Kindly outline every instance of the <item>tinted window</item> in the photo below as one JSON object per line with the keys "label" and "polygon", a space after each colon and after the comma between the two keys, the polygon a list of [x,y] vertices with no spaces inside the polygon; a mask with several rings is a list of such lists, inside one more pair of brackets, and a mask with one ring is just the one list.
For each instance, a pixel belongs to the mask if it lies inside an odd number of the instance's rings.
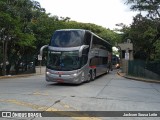
{"label": "tinted window", "polygon": [[81,60],[82,58],[81,63],[81,67],[83,67],[86,63],[87,65],[88,57],[87,55],[82,55],[82,56]]}
{"label": "tinted window", "polygon": [[90,47],[91,37],[91,33],[87,32],[86,31],[84,42],[85,45],[89,45]]}
{"label": "tinted window", "polygon": [[92,47],[92,48],[97,47],[95,48],[106,49],[111,52],[112,50],[112,46],[106,42],[101,40],[101,39],[95,36],[93,36]]}
{"label": "tinted window", "polygon": [[87,65],[88,57],[89,48],[86,49],[83,49],[82,54],[82,59],[81,57],[82,61],[81,66],[83,67],[86,63]]}
{"label": "tinted window", "polygon": [[73,30],[71,31],[56,31],[53,36],[51,40],[51,46],[58,47],[72,47],[81,46],[82,44],[82,43],[84,36],[84,32],[79,30]]}
{"label": "tinted window", "polygon": [[92,44],[93,42],[92,46],[93,44],[92,48],[97,47],[95,48],[106,49],[105,42],[102,41],[102,40],[95,36],[93,36],[93,40]]}
{"label": "tinted window", "polygon": [[69,51],[65,52],[55,51],[50,51],[49,49],[48,53],[47,68],[55,70],[66,71],[70,71],[75,70],[80,68],[80,59],[78,55],[79,52],[77,51]]}
{"label": "tinted window", "polygon": [[108,63],[108,58],[106,57],[95,57],[93,58],[92,58],[90,62],[90,66],[100,65],[104,65]]}

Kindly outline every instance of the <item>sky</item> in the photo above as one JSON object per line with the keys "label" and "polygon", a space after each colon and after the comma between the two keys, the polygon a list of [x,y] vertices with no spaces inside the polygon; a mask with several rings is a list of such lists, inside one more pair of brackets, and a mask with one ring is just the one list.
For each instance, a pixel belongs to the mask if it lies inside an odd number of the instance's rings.
{"label": "sky", "polygon": [[130,10],[128,5],[124,4],[127,1],[125,0],[34,0],[40,2],[41,6],[41,7],[45,8],[45,9],[47,13],[51,13],[51,15],[56,15],[60,17],[67,17],[71,18],[71,20],[84,23],[91,23],[102,26],[103,27],[108,28],[112,30],[118,27],[115,25],[119,23],[123,23],[126,25],[130,25],[132,22],[133,18],[137,13]]}

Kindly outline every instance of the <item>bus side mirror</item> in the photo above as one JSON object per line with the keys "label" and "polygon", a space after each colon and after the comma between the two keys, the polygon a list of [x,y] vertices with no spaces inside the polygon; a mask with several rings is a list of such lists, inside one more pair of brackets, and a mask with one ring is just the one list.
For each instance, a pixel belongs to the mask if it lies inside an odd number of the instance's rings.
{"label": "bus side mirror", "polygon": [[49,46],[47,45],[45,45],[41,47],[40,52],[40,56],[43,56],[43,50]]}
{"label": "bus side mirror", "polygon": [[83,56],[82,55],[83,48],[84,49],[85,49],[89,47],[89,45],[84,45],[80,47],[79,52],[79,57]]}

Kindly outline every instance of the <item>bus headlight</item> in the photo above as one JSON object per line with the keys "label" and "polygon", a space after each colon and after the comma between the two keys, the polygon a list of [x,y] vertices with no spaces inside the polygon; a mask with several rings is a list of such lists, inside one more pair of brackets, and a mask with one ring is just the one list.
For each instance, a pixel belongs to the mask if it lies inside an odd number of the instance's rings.
{"label": "bus headlight", "polygon": [[46,72],[47,75],[50,75],[50,72]]}
{"label": "bus headlight", "polygon": [[74,77],[77,77],[78,75],[78,73],[75,73],[70,76]]}
{"label": "bus headlight", "polygon": [[77,72],[73,74],[72,73],[72,77],[76,77],[80,75],[81,73],[82,72]]}
{"label": "bus headlight", "polygon": [[79,74],[76,73],[74,73],[73,76],[75,77]]}
{"label": "bus headlight", "polygon": [[120,64],[117,63],[115,66],[117,69],[120,68]]}

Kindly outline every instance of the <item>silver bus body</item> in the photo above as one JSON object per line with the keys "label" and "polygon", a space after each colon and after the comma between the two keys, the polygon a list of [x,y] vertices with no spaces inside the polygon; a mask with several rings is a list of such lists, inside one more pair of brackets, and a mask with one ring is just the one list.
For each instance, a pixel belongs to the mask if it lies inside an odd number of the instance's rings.
{"label": "silver bus body", "polygon": [[[77,44],[77,46],[68,46],[64,47],[53,45],[56,43],[50,43],[48,46],[48,54],[46,70],[46,81],[50,82],[67,83],[79,84],[85,82],[92,80],[93,80],[98,76],[109,72],[111,64],[111,57],[112,53],[111,48],[107,49],[107,48],[108,47],[104,48],[103,43],[104,43],[110,47],[112,46],[106,41],[91,32],[86,30],[76,29],[68,29],[66,30],[58,30],[59,33],[59,31],[63,33],[63,32],[70,31],[80,31],[85,34],[87,32],[88,36],[90,33],[90,39],[88,43],[86,44],[80,44],[82,45]],[[59,44],[58,40],[57,39],[57,44]],[[95,41],[92,39],[96,39]],[[98,43],[101,42],[101,44]],[[100,41],[97,40],[102,40]]]}

